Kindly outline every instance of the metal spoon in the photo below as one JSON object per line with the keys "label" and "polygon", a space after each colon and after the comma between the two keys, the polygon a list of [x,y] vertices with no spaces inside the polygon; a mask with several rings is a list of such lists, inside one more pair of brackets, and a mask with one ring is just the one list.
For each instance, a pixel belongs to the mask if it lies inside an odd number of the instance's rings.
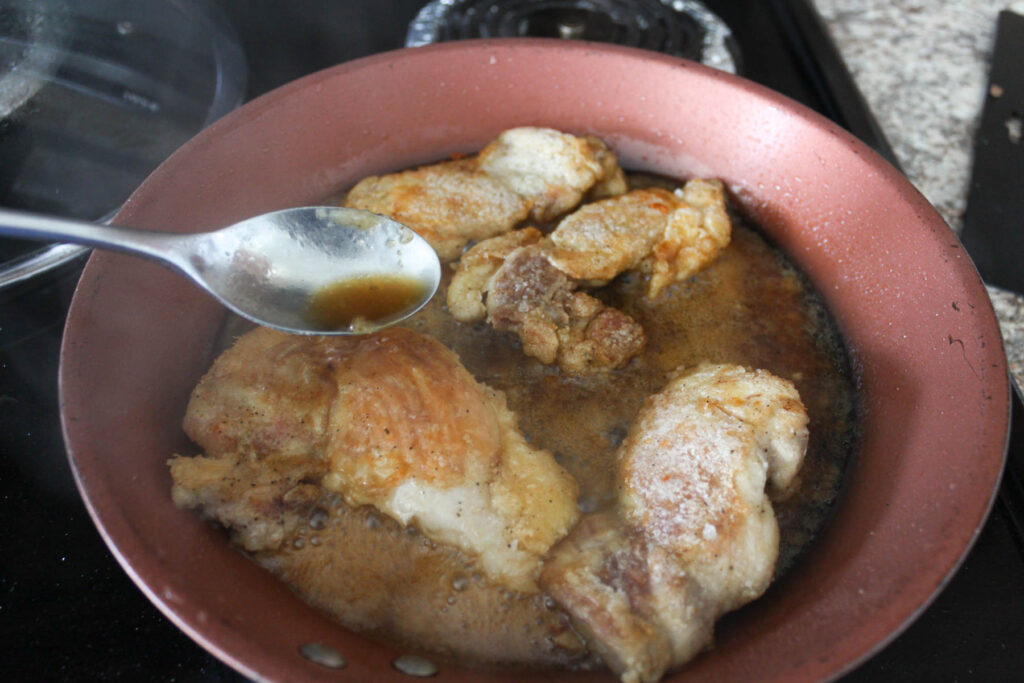
{"label": "metal spoon", "polygon": [[[435,251],[415,232],[390,218],[359,210],[335,207],[301,207],[260,215],[213,232],[182,234],[101,225],[0,209],[0,234],[21,238],[75,243],[143,256],[181,272],[236,313],[259,324],[298,334],[364,334],[400,321],[422,308],[436,292],[440,279],[440,265]],[[355,319],[341,322],[316,313],[316,301],[353,310]],[[358,315],[359,304],[375,304],[390,300],[390,307],[377,305],[371,317]],[[359,301],[331,300],[339,286],[351,296],[355,291]]]}

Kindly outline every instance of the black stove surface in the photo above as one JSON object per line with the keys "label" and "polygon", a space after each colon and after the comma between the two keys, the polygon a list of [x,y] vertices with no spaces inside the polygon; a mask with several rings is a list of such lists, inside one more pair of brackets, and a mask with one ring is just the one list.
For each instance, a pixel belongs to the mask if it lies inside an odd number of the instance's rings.
{"label": "black stove surface", "polygon": [[[78,496],[64,451],[58,414],[57,379],[59,344],[66,312],[82,263],[43,279],[0,292],[0,663],[6,680],[240,681],[244,679],[198,646],[172,624],[137,589],[108,551]],[[1006,504],[999,501],[963,566],[930,607],[900,637],[844,679],[850,681],[902,680],[1018,680],[1024,667],[1024,553]],[[221,1],[245,45],[250,71],[249,97],[254,97],[299,76],[350,59],[403,46],[408,26],[422,5],[421,0],[378,0],[372,3],[315,0],[287,4],[274,0]],[[731,0],[706,4],[727,23],[739,48],[742,75],[780,91],[838,121],[884,153],[889,149],[845,77],[845,71],[802,0]]]}

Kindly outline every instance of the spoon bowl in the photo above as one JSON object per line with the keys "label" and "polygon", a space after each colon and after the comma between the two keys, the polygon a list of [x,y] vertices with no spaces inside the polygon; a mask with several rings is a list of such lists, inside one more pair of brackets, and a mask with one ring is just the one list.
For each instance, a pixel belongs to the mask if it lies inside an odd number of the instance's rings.
{"label": "spoon bowl", "polygon": [[143,256],[181,272],[236,313],[256,323],[292,333],[329,335],[364,334],[394,324],[418,311],[432,298],[440,282],[440,266],[436,253],[425,240],[409,228],[385,216],[348,208],[322,206],[287,209],[256,216],[213,232],[181,234],[102,225],[0,210],[0,234],[30,239],[70,242]]}

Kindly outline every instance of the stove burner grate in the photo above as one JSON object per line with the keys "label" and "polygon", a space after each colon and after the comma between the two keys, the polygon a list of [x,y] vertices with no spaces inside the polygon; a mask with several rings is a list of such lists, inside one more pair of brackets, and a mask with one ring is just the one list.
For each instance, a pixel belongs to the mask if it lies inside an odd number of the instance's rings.
{"label": "stove burner grate", "polygon": [[406,47],[463,39],[529,36],[599,41],[647,49],[693,60],[732,73],[739,72],[739,55],[731,31],[721,19],[698,0],[435,0],[423,8],[408,28]]}

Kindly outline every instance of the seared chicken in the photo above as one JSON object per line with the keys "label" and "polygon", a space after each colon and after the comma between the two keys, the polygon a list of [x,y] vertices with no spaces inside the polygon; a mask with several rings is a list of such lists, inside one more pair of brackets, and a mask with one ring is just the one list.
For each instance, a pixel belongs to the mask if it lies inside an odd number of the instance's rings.
{"label": "seared chicken", "polygon": [[594,137],[579,137],[544,128],[523,127],[505,131],[474,157],[449,161],[393,174],[365,178],[350,190],[344,202],[346,206],[388,215],[421,234],[446,261],[456,258],[467,243],[507,232],[526,219],[542,222],[551,220],[575,207],[588,192],[591,197],[605,197],[624,192],[627,188],[624,174],[605,144]]}
{"label": "seared chicken", "polygon": [[527,445],[501,393],[476,382],[454,354],[430,337],[399,328],[363,337],[298,337],[259,328],[246,335],[220,357],[194,391],[185,417],[184,430],[205,450],[205,457],[175,457],[170,463],[176,503],[195,508],[231,528],[246,549],[254,551],[279,547],[291,538],[308,511],[326,492],[339,494],[351,507],[370,505],[401,524],[414,526],[433,541],[459,549],[497,584],[519,591],[534,591],[539,562],[552,544],[565,535],[576,519],[576,483],[547,452]]}
{"label": "seared chicken", "polygon": [[587,642],[625,682],[655,681],[668,669],[688,661],[711,642],[713,624],[719,616],[762,595],[772,577],[778,553],[779,531],[770,500],[783,498],[794,488],[808,439],[806,412],[793,385],[764,371],[751,371],[731,365],[704,365],[677,377],[662,391],[647,400],[619,451],[617,478],[618,498],[615,510],[586,515],[568,537],[553,548],[541,572],[540,585],[566,610]]}
{"label": "seared chicken", "polygon": [[666,285],[686,279],[716,258],[730,240],[730,229],[721,182],[695,179],[674,193],[659,188],[638,190],[583,206],[562,220],[548,238],[530,227],[481,241],[466,252],[458,264],[446,297],[450,312],[460,322],[472,322],[486,318],[498,330],[519,334],[525,353],[549,364],[556,362],[568,374],[584,374],[598,369],[622,367],[642,350],[646,341],[642,328],[634,319],[577,290],[581,286],[602,286],[624,271],[636,270],[649,274],[647,297],[654,300]]}
{"label": "seared chicken", "polygon": [[466,322],[486,317],[496,330],[514,332],[520,337],[524,352],[547,364],[557,362],[566,373],[580,375],[597,369],[622,367],[643,349],[645,338],[642,328],[629,316],[576,289],[578,284],[549,262],[540,247],[541,233],[533,228],[525,228],[484,241],[468,250],[461,261],[448,289],[448,306],[455,319]]}
{"label": "seared chicken", "polygon": [[605,284],[624,271],[638,270],[649,275],[647,298],[653,301],[666,286],[688,278],[714,260],[730,241],[731,223],[726,212],[723,184],[716,180],[692,179],[674,193],[658,188],[635,190],[621,196],[586,205],[561,221],[550,237],[550,244],[546,250],[549,260],[558,268],[574,279],[593,285]]}

